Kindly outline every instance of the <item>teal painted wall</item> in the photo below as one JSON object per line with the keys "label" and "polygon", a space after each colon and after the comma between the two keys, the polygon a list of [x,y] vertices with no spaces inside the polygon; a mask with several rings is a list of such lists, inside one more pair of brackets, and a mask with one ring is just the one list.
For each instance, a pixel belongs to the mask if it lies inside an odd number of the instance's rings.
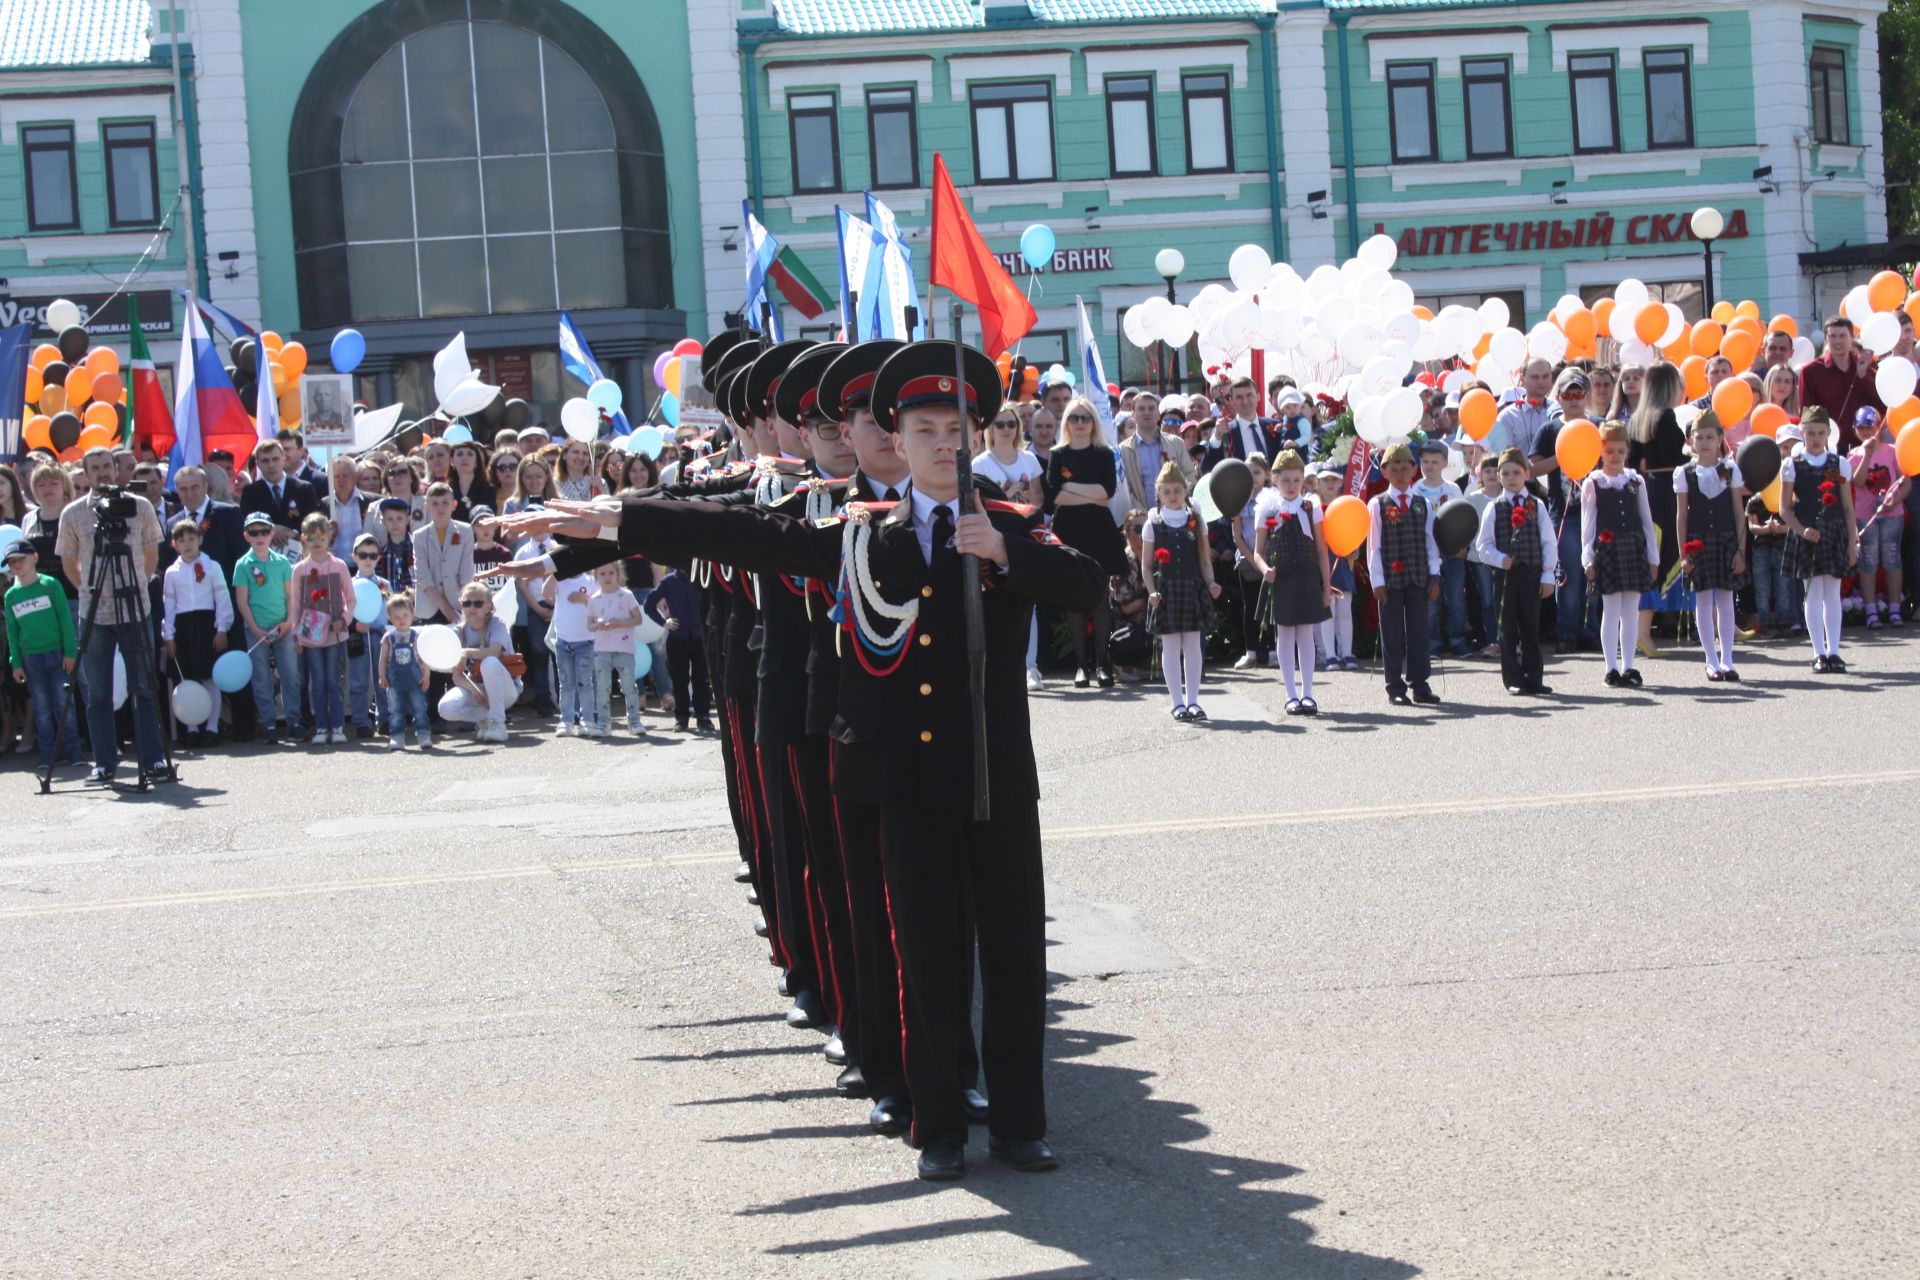
{"label": "teal painted wall", "polygon": [[[100,124],[76,120],[52,104],[19,122],[24,127],[40,124],[68,124],[74,127],[80,222],[78,231],[28,232],[24,150],[17,145],[0,145],[0,240],[42,235],[69,236],[77,234],[141,234],[144,228],[110,226],[103,129],[107,123],[166,123],[136,111],[103,114]],[[158,213],[165,217],[179,184],[175,144],[170,135],[157,134],[155,145],[158,179]],[[91,250],[84,256],[100,274],[84,271],[85,292],[111,292],[119,276],[138,260],[138,253],[123,258],[104,258]],[[0,245],[0,272],[43,274],[50,268],[28,266],[24,246]],[[155,267],[185,267],[184,223],[179,233],[169,235],[166,249],[153,259]],[[152,87],[142,87],[138,92],[152,94]]]}
{"label": "teal painted wall", "polygon": [[[373,6],[365,3],[291,4],[283,0],[242,0],[254,207],[264,319],[268,325],[291,329],[299,325],[287,165],[288,143],[296,103],[316,60],[348,23]],[[573,6],[597,24],[612,45],[626,52],[649,95],[663,134],[669,190],[666,197],[674,246],[674,293],[676,305],[688,313],[690,332],[707,332],[700,248],[699,201],[694,122],[686,106],[693,95],[690,50],[684,0],[581,0]]]}
{"label": "teal painted wall", "polygon": [[1857,199],[1845,197],[1822,197],[1817,195],[1812,198],[1813,216],[1813,233],[1818,245],[1824,248],[1847,244],[1865,244],[1868,239],[1865,209]]}

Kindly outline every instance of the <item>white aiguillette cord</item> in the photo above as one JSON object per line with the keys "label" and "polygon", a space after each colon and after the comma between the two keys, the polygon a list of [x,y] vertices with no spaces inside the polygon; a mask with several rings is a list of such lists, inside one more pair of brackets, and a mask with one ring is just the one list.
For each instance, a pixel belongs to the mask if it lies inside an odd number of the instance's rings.
{"label": "white aiguillette cord", "polygon": [[[920,602],[916,596],[900,604],[890,603],[881,596],[872,579],[869,560],[872,531],[867,513],[862,510],[849,514],[843,538],[843,556],[848,584],[849,610],[861,637],[870,649],[885,651],[896,649],[917,620]],[[882,634],[867,615],[869,611],[896,624],[891,632]]]}

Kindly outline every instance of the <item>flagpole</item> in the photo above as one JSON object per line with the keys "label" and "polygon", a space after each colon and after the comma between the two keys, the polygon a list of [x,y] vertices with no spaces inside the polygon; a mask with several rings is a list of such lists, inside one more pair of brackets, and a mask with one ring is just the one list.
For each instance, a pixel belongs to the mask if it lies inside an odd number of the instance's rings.
{"label": "flagpole", "polygon": [[[989,762],[985,699],[985,653],[984,616],[979,559],[971,553],[963,553],[961,569],[962,597],[965,622],[973,738],[973,820],[986,823],[991,817]],[[970,515],[976,495],[970,457],[970,413],[966,396],[968,388],[959,301],[956,296],[951,317],[956,359],[955,392],[959,415],[960,443],[956,452],[957,514]]]}

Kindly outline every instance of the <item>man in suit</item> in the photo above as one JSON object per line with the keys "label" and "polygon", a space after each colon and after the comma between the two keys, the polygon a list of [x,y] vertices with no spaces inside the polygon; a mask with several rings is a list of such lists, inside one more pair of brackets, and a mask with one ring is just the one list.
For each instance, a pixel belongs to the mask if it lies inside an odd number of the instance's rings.
{"label": "man in suit", "polygon": [[284,448],[277,439],[262,441],[255,446],[252,456],[256,479],[244,487],[239,505],[244,511],[270,514],[275,524],[275,547],[282,547],[290,540],[297,540],[299,527],[306,516],[320,509],[318,495],[310,485],[287,472],[287,460]]}
{"label": "man in suit", "polygon": [[[229,575],[248,550],[242,526],[242,514],[238,505],[213,501],[209,496],[205,469],[197,465],[187,465],[172,476],[177,504],[172,518],[190,518],[200,527],[202,535],[202,554],[221,566],[223,572]],[[162,572],[177,556],[168,543],[161,548],[159,563]]]}
{"label": "man in suit", "polygon": [[288,474],[307,483],[317,494],[324,492],[328,484],[328,477],[312,459],[305,445],[303,432],[292,428],[280,428],[275,437],[281,444],[286,456],[286,466]]}
{"label": "man in suit", "polygon": [[1257,452],[1271,463],[1275,450],[1272,420],[1258,416],[1260,392],[1252,378],[1243,376],[1231,383],[1228,396],[1229,415],[1217,423],[1207,444],[1201,472],[1209,471],[1222,460],[1232,458],[1244,461]]}
{"label": "man in suit", "polygon": [[1119,447],[1120,468],[1131,509],[1147,510],[1155,505],[1155,488],[1162,465],[1170,460],[1178,467],[1190,487],[1196,482],[1198,471],[1191,454],[1180,437],[1162,426],[1177,426],[1184,418],[1184,397],[1175,395],[1162,400],[1160,417],[1149,412],[1150,398],[1143,397],[1136,399],[1135,430]]}

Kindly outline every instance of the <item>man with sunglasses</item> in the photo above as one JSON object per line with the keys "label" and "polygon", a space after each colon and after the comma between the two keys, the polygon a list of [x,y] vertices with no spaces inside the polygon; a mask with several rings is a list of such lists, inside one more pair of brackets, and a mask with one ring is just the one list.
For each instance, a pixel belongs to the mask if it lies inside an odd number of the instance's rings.
{"label": "man with sunglasses", "polygon": [[[1533,358],[1524,366],[1519,394],[1501,409],[1486,437],[1478,443],[1483,454],[1498,457],[1508,448],[1519,448],[1527,452],[1554,412],[1555,406],[1550,396],[1555,386],[1553,364],[1545,359]],[[1583,403],[1587,388],[1583,377],[1577,395]]]}
{"label": "man with sunglasses", "polygon": [[1554,384],[1554,405],[1544,425],[1526,448],[1534,476],[1546,479],[1548,514],[1555,524],[1561,577],[1555,596],[1557,653],[1599,649],[1598,613],[1584,574],[1577,570],[1582,546],[1580,486],[1567,480],[1560,472],[1555,451],[1558,433],[1566,422],[1588,417],[1589,382],[1585,374],[1577,368],[1564,369]]}

